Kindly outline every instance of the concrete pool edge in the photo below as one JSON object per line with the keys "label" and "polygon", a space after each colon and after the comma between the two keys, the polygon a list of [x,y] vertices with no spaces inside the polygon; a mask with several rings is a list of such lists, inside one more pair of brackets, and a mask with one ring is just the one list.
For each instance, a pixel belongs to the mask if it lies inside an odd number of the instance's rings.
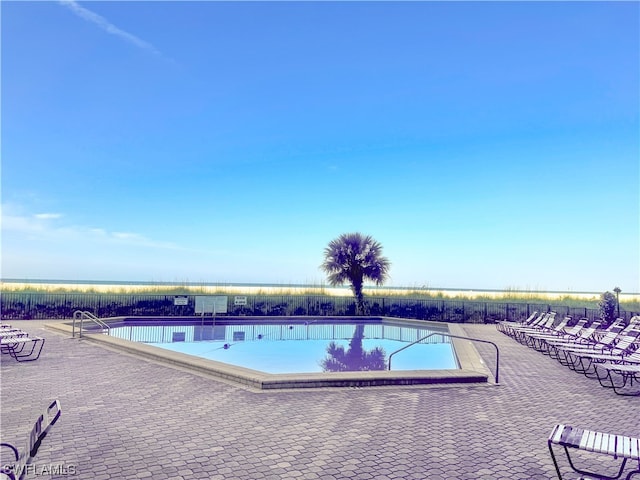
{"label": "concrete pool edge", "polygon": [[[377,371],[288,374],[270,374],[237,366],[196,357],[186,354],[166,350],[149,345],[100,334],[90,334],[84,333],[81,339],[163,364],[182,368],[259,390],[267,391],[329,387],[356,387],[402,385],[455,384],[487,384],[493,377],[472,343],[466,340],[452,338],[460,369],[448,370]],[[68,322],[45,323],[47,328],[71,335],[73,326]],[[428,322],[442,327],[443,323],[416,321],[384,317],[387,321],[423,325]],[[457,324],[446,324],[452,335],[466,336],[466,332]]]}

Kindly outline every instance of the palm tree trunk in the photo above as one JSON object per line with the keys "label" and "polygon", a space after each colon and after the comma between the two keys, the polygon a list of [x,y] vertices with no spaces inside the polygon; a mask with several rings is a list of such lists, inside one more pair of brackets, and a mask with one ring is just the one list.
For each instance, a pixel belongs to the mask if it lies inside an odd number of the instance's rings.
{"label": "palm tree trunk", "polygon": [[362,287],[362,283],[357,281],[353,283],[352,287],[356,301],[356,316],[360,316],[365,314],[363,290]]}

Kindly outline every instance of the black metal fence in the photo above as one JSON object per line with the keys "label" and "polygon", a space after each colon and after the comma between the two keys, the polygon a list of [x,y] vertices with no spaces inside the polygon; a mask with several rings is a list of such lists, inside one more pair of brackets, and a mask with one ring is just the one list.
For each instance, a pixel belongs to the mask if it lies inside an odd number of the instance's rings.
{"label": "black metal fence", "polygon": [[[100,318],[124,316],[182,316],[195,315],[195,295],[181,295],[184,305],[175,305],[176,295],[138,294],[53,293],[2,292],[0,303],[1,320],[22,319],[60,319],[71,318],[75,310],[89,311]],[[591,320],[601,317],[597,308],[578,308],[542,303],[463,301],[452,299],[426,299],[402,297],[366,297],[366,301],[369,314],[373,315],[461,323],[490,323],[501,320],[517,320],[528,317],[533,312],[556,311],[558,316],[570,316],[575,320],[585,317]],[[227,315],[234,316],[240,315],[289,316],[296,315],[325,316],[355,315],[355,303],[353,298],[322,295],[242,295],[247,304],[236,306],[235,295],[227,295]],[[620,310],[620,316],[628,320],[639,313]]]}

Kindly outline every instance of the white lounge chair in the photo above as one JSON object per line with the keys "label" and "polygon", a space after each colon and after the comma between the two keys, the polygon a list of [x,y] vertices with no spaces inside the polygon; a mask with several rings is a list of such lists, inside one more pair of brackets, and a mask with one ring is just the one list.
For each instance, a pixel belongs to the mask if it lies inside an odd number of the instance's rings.
{"label": "white lounge chair", "polygon": [[[633,476],[640,474],[640,439],[628,436],[605,433],[559,424],[554,427],[548,439],[548,446],[559,480],[563,479],[552,445],[558,445],[562,446],[571,469],[585,479],[618,479],[624,473],[628,460],[637,461],[639,465],[635,465],[628,470],[626,478],[628,480]],[[622,460],[617,475],[609,475],[602,472],[590,472],[577,468],[570,454],[570,449],[574,449],[604,455]]]}
{"label": "white lounge chair", "polygon": [[7,354],[19,362],[36,361],[40,356],[46,339],[40,337],[18,336],[9,336],[0,338],[0,352],[3,354]]}

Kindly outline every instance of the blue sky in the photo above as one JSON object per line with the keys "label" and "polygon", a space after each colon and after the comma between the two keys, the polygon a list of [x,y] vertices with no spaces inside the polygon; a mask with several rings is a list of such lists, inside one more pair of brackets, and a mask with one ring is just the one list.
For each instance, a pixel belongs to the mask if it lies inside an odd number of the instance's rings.
{"label": "blue sky", "polygon": [[361,231],[380,241],[391,264],[389,286],[467,288],[602,291],[618,286],[625,292],[640,292],[640,95],[640,5],[636,2],[257,2],[1,2],[2,19],[2,278],[270,283],[324,283],[320,266],[325,245],[343,232]]}

